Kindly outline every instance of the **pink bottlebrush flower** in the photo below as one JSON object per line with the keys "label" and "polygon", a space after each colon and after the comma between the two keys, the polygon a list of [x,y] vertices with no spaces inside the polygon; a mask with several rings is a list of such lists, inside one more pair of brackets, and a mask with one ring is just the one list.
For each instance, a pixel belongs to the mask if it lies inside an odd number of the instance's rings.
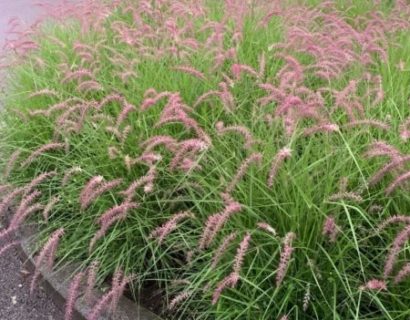
{"label": "pink bottlebrush flower", "polygon": [[68,183],[71,177],[75,174],[83,172],[83,170],[78,165],[67,170],[66,171],[62,180],[62,186],[66,186]]}
{"label": "pink bottlebrush flower", "polygon": [[406,64],[404,64],[406,63],[402,60],[401,59],[397,65],[397,67],[400,71],[404,71],[405,69]]}
{"label": "pink bottlebrush flower", "polygon": [[162,160],[162,156],[160,154],[152,152],[144,152],[141,156],[135,159],[136,162],[139,162],[148,165],[149,167],[153,167],[156,163]]}
{"label": "pink bottlebrush flower", "polygon": [[189,250],[186,255],[186,261],[188,265],[192,265],[193,259],[195,252],[194,250]]}
{"label": "pink bottlebrush flower", "polygon": [[155,97],[149,97],[145,98],[140,107],[141,112],[142,111],[145,111],[156,104],[157,103],[162,99],[165,98],[169,97],[173,94],[170,92],[160,92],[162,93],[158,93]]}
{"label": "pink bottlebrush flower", "polygon": [[41,174],[36,177],[30,182],[25,186],[25,190],[24,195],[26,195],[28,194],[35,188],[45,180],[54,176],[58,174],[57,173],[56,171],[49,171],[51,172],[46,172]]}
{"label": "pink bottlebrush flower", "polygon": [[0,238],[1,240],[6,239],[12,236],[17,230],[16,228],[15,228],[8,227],[0,231]]}
{"label": "pink bottlebrush flower", "polygon": [[124,107],[123,107],[121,112],[118,116],[116,122],[116,127],[119,127],[131,112],[136,111],[136,107],[133,105],[129,103],[125,103]]}
{"label": "pink bottlebrush flower", "polygon": [[304,102],[300,97],[291,95],[289,95],[285,97],[283,101],[281,101],[275,111],[275,116],[283,116],[288,114],[292,110],[298,109],[302,110],[307,107],[306,106]]}
{"label": "pink bottlebrush flower", "polygon": [[252,145],[256,143],[256,142],[253,138],[251,133],[247,127],[234,125],[232,126],[225,127],[223,121],[218,121],[215,126],[219,135],[224,135],[222,134],[233,132],[233,133],[237,133],[243,136],[245,140],[245,145],[243,146],[248,149],[252,147]]}
{"label": "pink bottlebrush flower", "polygon": [[268,175],[268,179],[267,183],[268,187],[272,188],[274,180],[282,163],[287,159],[291,157],[291,149],[287,147],[285,147],[278,151],[278,152],[272,162],[270,170]]}
{"label": "pink bottlebrush flower", "polygon": [[224,223],[227,219],[227,217],[222,215],[221,213],[217,213],[208,217],[205,227],[200,240],[199,247],[200,250],[207,248],[209,246],[211,235],[217,224],[221,224],[219,222],[221,219]]}
{"label": "pink bottlebrush flower", "polygon": [[73,48],[76,53],[82,53],[84,51],[92,52],[93,53],[95,52],[95,48],[92,47],[88,45],[82,43],[76,42],[73,44]]}
{"label": "pink bottlebrush flower", "polygon": [[371,90],[368,90],[366,97],[373,98],[371,102],[371,106],[375,106],[383,102],[385,95],[383,88],[382,78],[380,75],[376,75],[375,77],[374,75],[373,81],[375,88]]}
{"label": "pink bottlebrush flower", "polygon": [[44,205],[43,205],[40,203],[35,203],[27,208],[22,214],[23,215],[19,216],[12,217],[16,219],[13,222],[12,220],[13,224],[12,226],[10,222],[11,229],[17,229],[17,227],[21,225],[28,216],[35,212],[44,210]]}
{"label": "pink bottlebrush flower", "polygon": [[224,109],[229,113],[233,112],[235,108],[235,101],[234,97],[230,91],[229,92],[228,84],[225,82],[220,82],[219,85],[220,90],[218,94],[218,95],[222,102]]}
{"label": "pink bottlebrush flower", "polygon": [[8,193],[2,200],[0,204],[0,216],[5,216],[3,215],[7,212],[6,211],[11,205],[16,197],[24,193],[25,189],[26,191],[25,187],[21,187],[17,188]]}
{"label": "pink bottlebrush flower", "polygon": [[55,256],[60,239],[64,234],[64,229],[60,228],[51,234],[35,260],[35,271],[31,282],[30,289],[31,295],[34,291],[37,280],[40,275],[40,269],[42,262],[43,264],[47,258],[47,267],[49,272],[53,266]]}
{"label": "pink bottlebrush flower", "polygon": [[240,273],[245,255],[248,249],[251,238],[251,236],[249,232],[248,232],[243,239],[240,244],[237,250],[237,253],[235,257],[233,269],[233,272],[237,274],[241,274]]}
{"label": "pink bottlebrush flower", "polygon": [[410,156],[401,156],[403,157],[399,157],[395,158],[388,163],[376,172],[371,178],[368,183],[371,187],[372,186],[378,183],[382,180],[384,176],[390,172],[392,172],[399,167],[402,167],[406,162],[410,162]]}
{"label": "pink bottlebrush flower", "polygon": [[255,164],[260,165],[263,157],[261,153],[253,153],[247,158],[243,161],[237,172],[227,187],[225,191],[227,193],[231,193],[242,178],[246,173],[248,169],[252,163],[257,163]]}
{"label": "pink bottlebrush flower", "polygon": [[310,283],[308,283],[306,289],[303,300],[303,304],[302,308],[304,312],[306,312],[309,306],[311,298],[310,289]]}
{"label": "pink bottlebrush flower", "polygon": [[401,139],[405,141],[407,141],[410,137],[410,117],[403,121],[399,128],[400,134]]}
{"label": "pink bottlebrush flower", "polygon": [[394,279],[394,283],[397,284],[401,283],[402,282],[407,278],[410,276],[410,263],[406,263],[400,270],[397,274]]}
{"label": "pink bottlebrush flower", "polygon": [[94,80],[88,80],[80,83],[77,87],[77,91],[86,93],[90,91],[99,91],[103,90],[103,88],[101,84]]}
{"label": "pink bottlebrush flower", "polygon": [[384,209],[384,207],[380,205],[375,204],[370,206],[368,211],[370,211],[368,212],[372,214],[376,213],[379,213],[383,211]]}
{"label": "pink bottlebrush flower", "polygon": [[303,133],[304,136],[309,136],[315,134],[319,132],[330,133],[339,131],[339,126],[335,124],[329,123],[331,124],[324,123],[326,124],[322,124],[311,127],[304,130]]}
{"label": "pink bottlebrush flower", "polygon": [[[29,118],[28,119],[28,115],[26,113],[16,109],[10,109],[11,112],[15,114],[14,115],[18,117],[23,123],[27,123]],[[31,115],[31,114],[30,110],[28,113]]]}
{"label": "pink bottlebrush flower", "polygon": [[184,301],[185,301],[191,297],[193,293],[192,291],[183,291],[183,292],[175,296],[170,302],[168,308],[168,310],[174,310],[176,306],[180,304]]}
{"label": "pink bottlebrush flower", "polygon": [[104,97],[104,99],[99,102],[97,108],[99,110],[100,110],[106,105],[113,102],[116,102],[122,105],[123,105],[125,101],[124,97],[119,94],[112,94]]}
{"label": "pink bottlebrush flower", "polygon": [[154,88],[150,88],[148,89],[144,92],[143,98],[144,96],[144,98],[148,98],[152,97],[151,98],[155,97],[158,93]]}
{"label": "pink bottlebrush flower", "polygon": [[193,105],[194,109],[195,108],[208,98],[212,96],[219,96],[219,91],[213,90],[206,92],[197,98],[196,102]]}
{"label": "pink bottlebrush flower", "polygon": [[7,185],[0,185],[0,195],[1,195],[5,192],[9,192],[12,187],[13,186],[9,185],[5,184]]}
{"label": "pink bottlebrush flower", "polygon": [[403,245],[407,242],[410,236],[410,225],[407,225],[396,237],[393,242],[393,244],[389,251],[389,253],[386,260],[384,268],[384,277],[387,278],[392,272],[394,267],[394,263],[395,263]]}
{"label": "pink bottlebrush flower", "polygon": [[386,228],[388,226],[392,224],[400,223],[404,223],[405,224],[410,225],[410,216],[400,215],[395,215],[386,219],[381,223],[377,226],[377,231],[380,232]]}
{"label": "pink bottlebrush flower", "polygon": [[123,293],[127,285],[135,277],[131,276],[124,276],[120,270],[117,270],[113,276],[113,281],[111,289],[103,295],[100,299],[94,306],[90,312],[88,316],[88,320],[97,320],[101,319],[101,316],[104,311],[108,309],[112,312],[114,312],[119,300]]}
{"label": "pink bottlebrush flower", "polygon": [[285,56],[281,54],[278,54],[278,58],[279,57],[284,59],[286,63],[285,70],[288,69],[289,69],[293,72],[295,80],[295,81],[300,82],[303,80],[304,76],[304,72],[303,67],[299,61],[295,58],[291,56]]}
{"label": "pink bottlebrush flower", "polygon": [[259,222],[258,224],[257,222],[257,227],[273,235],[274,236],[278,235],[277,234],[276,230],[270,225],[267,223],[263,222]]}
{"label": "pink bottlebrush flower", "polygon": [[207,143],[202,140],[198,139],[188,139],[179,143],[175,155],[171,161],[169,166],[171,170],[175,170],[180,164],[181,162],[187,154],[191,154],[191,155],[196,153],[205,151],[209,146]]}
{"label": "pink bottlebrush flower", "polygon": [[13,215],[9,224],[9,228],[11,229],[15,229],[18,227],[28,214],[32,212],[31,206],[32,206],[34,201],[41,195],[41,191],[36,190],[31,193],[23,197]]}
{"label": "pink bottlebrush flower", "polygon": [[288,267],[294,248],[292,244],[293,241],[296,237],[295,233],[291,232],[290,232],[286,234],[280,256],[280,259],[277,271],[276,272],[276,286],[279,287],[282,283],[285,276],[287,272]]}
{"label": "pink bottlebrush flower", "polygon": [[10,242],[6,244],[0,248],[0,257],[6,252],[15,246],[19,245],[20,243],[20,241],[12,241],[14,242]]}
{"label": "pink bottlebrush flower", "polygon": [[65,310],[64,319],[67,320],[71,320],[73,316],[73,313],[76,301],[78,298],[80,294],[80,290],[81,282],[84,276],[84,272],[78,272],[74,277],[70,283],[69,289],[68,290],[68,294],[65,306]]}
{"label": "pink bottlebrush flower", "polygon": [[73,97],[65,100],[56,104],[52,105],[45,110],[35,110],[29,114],[34,115],[38,113],[43,114],[48,117],[49,117],[54,113],[60,111],[65,111],[70,108],[72,103],[83,103],[85,102],[81,99],[77,97]]}
{"label": "pink bottlebrush flower", "polygon": [[110,181],[104,182],[92,190],[90,192],[84,202],[81,203],[81,209],[83,210],[87,208],[97,197],[106,192],[115,188],[121,184],[123,180],[120,177],[119,179],[115,179]]}
{"label": "pink bottlebrush flower", "polygon": [[40,147],[31,153],[29,157],[23,162],[21,164],[21,168],[26,167],[32,163],[36,158],[48,151],[54,150],[63,149],[66,147],[65,143],[49,143]]}
{"label": "pink bottlebrush flower", "polygon": [[390,125],[381,121],[368,119],[364,119],[366,120],[359,120],[351,121],[344,125],[343,127],[348,128],[352,127],[361,126],[365,125],[374,127],[385,131],[389,131],[391,127],[390,126]]}
{"label": "pink bottlebrush flower", "polygon": [[121,284],[122,280],[124,277],[122,270],[118,269],[114,272],[111,282],[112,283],[111,287],[112,286],[113,295],[111,300],[110,307],[111,311],[113,312],[116,307],[116,306],[121,295],[118,291],[118,289]]}
{"label": "pink bottlebrush flower", "polygon": [[205,75],[201,72],[192,67],[186,66],[176,66],[172,68],[174,70],[183,72],[191,75],[197,78],[202,80],[206,80],[206,79]]}
{"label": "pink bottlebrush flower", "polygon": [[129,82],[128,80],[133,77],[136,78],[138,78],[138,74],[134,71],[125,71],[123,72],[117,73],[118,76],[121,80],[123,84],[127,84]]}
{"label": "pink bottlebrush flower", "polygon": [[98,218],[97,222],[100,226],[100,229],[95,233],[94,237],[90,240],[89,251],[91,252],[96,242],[104,236],[108,230],[115,222],[124,220],[127,216],[130,210],[138,208],[140,206],[134,202],[123,202],[122,204],[114,206],[106,211]]}
{"label": "pink bottlebrush flower", "polygon": [[160,118],[155,125],[155,127],[160,127],[166,124],[175,123],[181,123],[186,129],[195,131],[198,138],[204,141],[209,145],[212,143],[210,138],[195,119],[189,117],[188,113],[193,110],[182,102],[179,93],[171,95],[161,114]]}
{"label": "pink bottlebrush flower", "polygon": [[386,195],[389,195],[394,191],[400,186],[406,182],[410,179],[410,171],[406,172],[407,173],[402,174],[396,178],[395,179],[386,189],[385,192]]}
{"label": "pink bottlebrush flower", "polygon": [[106,126],[105,129],[107,132],[111,133],[120,141],[124,140],[123,139],[123,135],[121,131],[120,132],[119,128],[111,126]]}
{"label": "pink bottlebrush flower", "polygon": [[88,200],[90,195],[97,186],[101,185],[101,184],[104,180],[105,179],[101,176],[94,176],[94,177],[89,180],[89,181],[82,190],[80,194],[80,204],[84,204],[88,203]]}
{"label": "pink bottlebrush flower", "polygon": [[155,180],[157,175],[157,170],[155,166],[151,166],[147,173],[147,174],[132,182],[126,190],[120,192],[120,194],[125,196],[126,197],[126,201],[131,201],[133,198],[137,189],[142,186],[144,187],[144,191],[145,193],[149,193],[153,191],[154,183]]}
{"label": "pink bottlebrush flower", "polygon": [[330,216],[327,216],[325,220],[323,225],[322,232],[323,235],[329,237],[330,242],[334,243],[335,242],[337,237],[340,230],[339,226],[336,223],[334,217]]}
{"label": "pink bottlebrush flower", "polygon": [[128,172],[131,172],[132,166],[134,166],[137,162],[136,160],[131,158],[129,155],[125,155],[124,158],[124,163],[126,168]]}
{"label": "pink bottlebrush flower", "polygon": [[94,73],[87,69],[78,69],[80,70],[72,71],[74,72],[68,71],[65,73],[65,77],[61,80],[61,83],[66,83],[73,80],[81,80],[85,77],[89,78],[91,80],[95,80]]}
{"label": "pink bottlebrush flower", "polygon": [[4,179],[7,179],[15,166],[17,160],[21,153],[21,150],[17,149],[19,150],[14,151],[10,157],[5,167],[5,169],[3,175]]}
{"label": "pink bottlebrush flower", "polygon": [[230,193],[222,192],[221,191],[220,195],[222,199],[224,204],[227,205],[231,204],[236,202]]}
{"label": "pink bottlebrush flower", "polygon": [[186,279],[175,279],[171,281],[170,286],[172,287],[187,286],[192,284],[192,282]]}
{"label": "pink bottlebrush flower", "polygon": [[115,146],[111,146],[109,147],[108,148],[108,155],[111,160],[115,159],[116,158],[120,155],[120,151]]}
{"label": "pink bottlebrush flower", "polygon": [[[91,188],[88,185],[84,188],[80,197],[81,203],[81,209],[84,210],[96,199],[102,194],[117,187],[122,183],[122,179],[114,179],[114,180],[103,182],[102,181],[95,186]],[[93,182],[93,179],[91,179],[90,184],[94,183]]]}
{"label": "pink bottlebrush flower", "polygon": [[36,91],[30,94],[29,97],[30,98],[36,97],[39,96],[46,96],[59,97],[59,95],[56,91],[49,89],[41,89],[43,90]]}
{"label": "pink bottlebrush flower", "polygon": [[232,233],[228,235],[224,238],[222,243],[218,248],[215,253],[212,259],[211,268],[214,269],[226,251],[233,240],[236,239],[237,235],[237,232],[232,232]]}
{"label": "pink bottlebrush flower", "polygon": [[47,223],[49,215],[51,211],[54,207],[61,199],[59,196],[55,196],[50,199],[50,200],[44,208],[43,213],[43,214],[44,219]]}
{"label": "pink bottlebrush flower", "polygon": [[359,290],[372,290],[370,291],[378,290],[376,291],[382,290],[386,291],[387,289],[387,285],[385,281],[377,279],[372,279],[363,285],[359,287]]}
{"label": "pink bottlebrush flower", "polygon": [[124,144],[127,138],[131,132],[132,131],[132,127],[131,125],[127,125],[127,127],[126,125],[122,131],[120,140],[121,144]]}
{"label": "pink bottlebrush flower", "polygon": [[35,65],[37,67],[42,70],[44,70],[46,66],[46,64],[44,60],[42,58],[38,57],[34,57]]}
{"label": "pink bottlebrush flower", "polygon": [[376,141],[371,144],[368,151],[365,154],[365,156],[370,158],[378,156],[388,156],[391,160],[395,160],[403,156],[399,150],[383,141]]}
{"label": "pink bottlebrush flower", "polygon": [[177,223],[184,219],[189,218],[194,218],[194,216],[191,212],[187,211],[182,211],[184,212],[179,212],[175,214],[166,222],[152,231],[149,236],[149,238],[155,238],[158,242],[160,245],[166,237],[173,231],[178,227]]}
{"label": "pink bottlebrush flower", "polygon": [[208,217],[204,230],[201,237],[199,245],[199,249],[202,250],[208,247],[212,242],[220,230],[229,219],[232,215],[238,212],[242,209],[241,205],[237,202],[230,202],[225,204],[226,205],[223,211],[219,213],[214,214]]}
{"label": "pink bottlebrush flower", "polygon": [[231,70],[232,73],[236,80],[239,80],[242,72],[245,72],[257,78],[259,78],[259,73],[257,72],[251,67],[247,65],[241,64],[236,64],[236,63],[232,65]]}
{"label": "pink bottlebrush flower", "polygon": [[357,203],[363,202],[363,198],[357,193],[353,192],[339,192],[334,194],[329,197],[329,201],[335,201],[346,200],[350,201],[359,202]]}
{"label": "pink bottlebrush flower", "polygon": [[216,288],[213,293],[212,302],[213,305],[215,305],[219,299],[224,289],[228,287],[233,288],[235,287],[239,279],[239,274],[232,272],[232,273],[219,282]]}
{"label": "pink bottlebrush flower", "polygon": [[93,61],[94,57],[95,56],[91,53],[87,52],[82,51],[84,52],[78,52],[77,55],[81,58],[81,62],[80,65],[84,65],[86,63],[91,63]]}
{"label": "pink bottlebrush flower", "polygon": [[91,109],[91,105],[89,104],[76,104],[74,105],[69,107],[56,119],[55,124],[64,128],[67,128],[75,132],[76,132],[77,128],[78,125],[81,124],[81,118],[84,118],[89,109]]}
{"label": "pink bottlebrush flower", "polygon": [[[115,282],[114,279],[116,278],[116,274],[114,274],[112,287],[113,293],[112,300],[110,304],[110,312],[114,314],[118,305],[119,301],[125,290],[127,285],[132,281],[135,280],[136,276],[134,275],[123,275],[121,281]],[[120,270],[121,274],[123,273]]]}
{"label": "pink bottlebrush flower", "polygon": [[334,93],[335,99],[335,106],[342,109],[346,112],[348,117],[350,121],[355,121],[356,117],[354,113],[354,108],[351,100],[352,100],[355,94],[356,94],[358,83],[356,80],[351,80],[346,87],[342,90]]}
{"label": "pink bottlebrush flower", "polygon": [[112,300],[113,295],[113,291],[109,290],[103,295],[93,307],[88,316],[88,320],[97,320],[101,319],[101,314],[107,309],[109,305]]}
{"label": "pink bottlebrush flower", "polygon": [[160,145],[164,145],[165,147],[171,151],[175,151],[175,147],[177,142],[173,137],[169,136],[153,136],[142,143],[141,142],[140,147],[145,149],[144,153],[145,152],[149,152],[153,150],[156,147]]}
{"label": "pink bottlebrush flower", "polygon": [[99,261],[93,261],[87,270],[87,276],[85,292],[84,296],[85,300],[88,304],[92,304],[93,292],[97,278],[97,273],[99,265]]}
{"label": "pink bottlebrush flower", "polygon": [[94,114],[96,115],[92,115],[90,120],[93,127],[97,127],[99,125],[95,122],[99,122],[102,121],[106,123],[107,125],[111,125],[111,127],[114,123],[114,119],[112,116],[105,114]]}

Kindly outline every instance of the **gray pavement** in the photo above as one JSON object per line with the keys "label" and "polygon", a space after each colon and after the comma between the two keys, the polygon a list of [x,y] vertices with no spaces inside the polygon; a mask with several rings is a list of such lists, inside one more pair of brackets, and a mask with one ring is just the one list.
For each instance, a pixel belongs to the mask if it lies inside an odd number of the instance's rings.
{"label": "gray pavement", "polygon": [[[63,312],[58,309],[51,299],[41,287],[30,297],[29,286],[30,279],[25,270],[24,261],[22,261],[16,249],[13,249],[0,256],[0,320],[60,320],[64,319]],[[39,10],[32,6],[37,0],[0,0],[0,48],[3,47],[5,39],[10,36],[6,33],[9,28],[8,23],[11,18],[18,17],[29,23],[34,21]]]}
{"label": "gray pavement", "polygon": [[41,284],[31,296],[29,292],[30,276],[26,271],[24,264],[21,260],[16,249],[12,249],[0,257],[0,320],[60,320],[64,319],[63,312],[57,308],[51,299],[42,288]]}

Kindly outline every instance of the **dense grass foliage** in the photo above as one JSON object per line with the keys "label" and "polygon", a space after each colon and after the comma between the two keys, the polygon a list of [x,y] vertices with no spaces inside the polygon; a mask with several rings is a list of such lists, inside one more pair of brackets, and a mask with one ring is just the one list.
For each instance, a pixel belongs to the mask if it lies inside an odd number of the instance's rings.
{"label": "dense grass foliage", "polygon": [[[8,81],[0,127],[3,170],[1,214],[14,202],[16,209],[9,226],[0,233],[0,240],[6,245],[25,220],[39,223],[38,268],[56,268],[67,261],[82,261],[82,268],[73,280],[66,318],[84,286],[89,299],[89,289],[112,275],[112,288],[94,307],[89,319],[97,319],[107,306],[113,306],[128,284],[137,298],[141,292],[159,291],[162,304],[155,310],[166,319],[402,319],[410,318],[409,212],[410,146],[409,74],[410,66],[410,6],[404,1],[246,1],[238,0],[214,1],[182,0],[134,1],[120,0],[109,4],[91,0],[78,5],[47,8],[55,19],[38,25],[29,32],[20,31],[16,21],[10,21],[16,38],[7,42]],[[36,285],[37,274],[33,275],[32,290]]]}

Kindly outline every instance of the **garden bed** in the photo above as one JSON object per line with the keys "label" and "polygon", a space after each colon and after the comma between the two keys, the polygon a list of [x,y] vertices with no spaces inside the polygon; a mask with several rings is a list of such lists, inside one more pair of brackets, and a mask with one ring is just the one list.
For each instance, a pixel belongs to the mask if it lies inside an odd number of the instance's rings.
{"label": "garden bed", "polygon": [[409,240],[410,118],[409,99],[410,7],[405,1],[389,2],[358,1],[347,7],[345,2],[297,1],[123,1],[90,1],[47,8],[55,20],[43,22],[28,32],[19,30],[16,21],[11,23],[17,38],[7,42],[9,80],[0,130],[4,172],[0,215],[11,202],[18,204],[8,229],[1,230],[0,241],[30,220],[38,225],[35,268],[58,268],[68,262],[79,265],[71,282],[71,304],[86,292],[110,279],[112,284],[89,311],[89,319],[95,320],[105,307],[113,312],[120,295],[145,296],[147,291],[156,295],[143,304],[151,304],[164,319],[400,319],[409,316]]}

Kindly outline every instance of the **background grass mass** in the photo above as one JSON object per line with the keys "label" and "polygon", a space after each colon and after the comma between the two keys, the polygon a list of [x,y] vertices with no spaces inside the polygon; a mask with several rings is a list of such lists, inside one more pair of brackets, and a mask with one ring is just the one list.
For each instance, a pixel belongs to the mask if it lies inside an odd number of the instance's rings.
{"label": "background grass mass", "polygon": [[[86,1],[79,4],[46,7],[53,20],[46,20],[25,33],[14,19],[10,23],[15,37],[7,43],[8,84],[1,116],[1,140],[3,176],[1,214],[13,200],[19,209],[14,216],[16,229],[27,217],[39,224],[39,257],[56,255],[56,267],[69,261],[79,261],[87,272],[89,287],[98,261],[97,284],[114,274],[111,292],[122,292],[127,284],[135,296],[153,286],[163,301],[156,311],[166,319],[406,319],[410,317],[409,211],[410,117],[409,101],[410,69],[410,5],[405,1],[187,1],[119,1]],[[12,227],[1,232],[0,240],[7,243]],[[89,319],[97,319],[101,311],[94,308]],[[73,286],[74,302],[81,289]],[[115,293],[109,300],[115,305]]]}

